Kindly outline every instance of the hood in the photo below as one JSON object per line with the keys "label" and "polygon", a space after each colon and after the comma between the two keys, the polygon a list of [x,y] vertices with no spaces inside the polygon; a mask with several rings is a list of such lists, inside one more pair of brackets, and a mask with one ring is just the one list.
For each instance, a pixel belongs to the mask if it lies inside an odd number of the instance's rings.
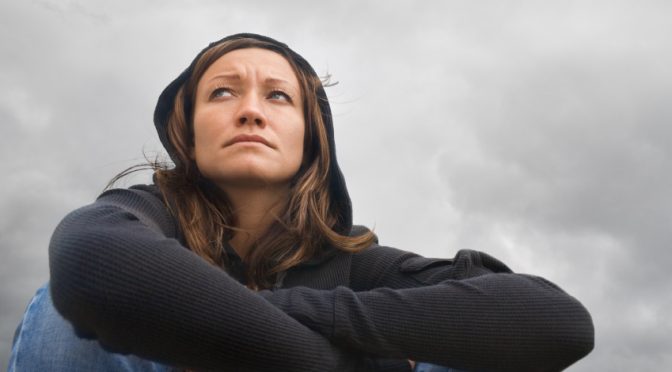
{"label": "hood", "polygon": [[[167,131],[168,120],[172,112],[174,101],[178,91],[192,74],[196,60],[206,51],[212,47],[226,41],[243,38],[251,38],[272,44],[276,48],[287,53],[296,65],[301,69],[317,77],[314,70],[306,60],[297,53],[292,50],[285,44],[265,36],[248,33],[241,33],[232,35],[211,43],[197,55],[188,67],[164,89],[159,98],[154,113],[154,123],[161,142],[173,161],[177,161],[174,149],[168,140]],[[328,136],[330,160],[329,179],[329,189],[332,200],[332,206],[339,217],[334,229],[338,234],[348,235],[352,227],[352,208],[344,177],[338,165],[336,155],[332,117],[328,99],[322,85],[320,85],[317,91],[318,100],[326,130]],[[186,103],[185,108],[191,105]]]}

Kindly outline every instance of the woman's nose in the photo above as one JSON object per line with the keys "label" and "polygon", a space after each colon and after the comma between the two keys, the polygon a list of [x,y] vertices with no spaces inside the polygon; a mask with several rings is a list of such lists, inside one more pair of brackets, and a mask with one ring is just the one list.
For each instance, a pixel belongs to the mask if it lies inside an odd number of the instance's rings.
{"label": "woman's nose", "polygon": [[243,97],[239,110],[237,121],[239,125],[253,124],[259,126],[266,126],[266,119],[262,105],[262,102],[256,94],[248,94]]}

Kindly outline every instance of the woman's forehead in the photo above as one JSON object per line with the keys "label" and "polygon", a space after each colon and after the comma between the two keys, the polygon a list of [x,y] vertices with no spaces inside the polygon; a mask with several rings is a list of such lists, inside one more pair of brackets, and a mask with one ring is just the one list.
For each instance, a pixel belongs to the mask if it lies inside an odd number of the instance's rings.
{"label": "woman's forehead", "polygon": [[273,51],[259,48],[245,48],[236,50],[226,53],[220,57],[208,67],[201,78],[201,82],[207,83],[212,80],[222,80],[237,81],[246,80],[254,77],[270,83],[283,83],[298,86],[298,80],[292,67],[285,57]]}

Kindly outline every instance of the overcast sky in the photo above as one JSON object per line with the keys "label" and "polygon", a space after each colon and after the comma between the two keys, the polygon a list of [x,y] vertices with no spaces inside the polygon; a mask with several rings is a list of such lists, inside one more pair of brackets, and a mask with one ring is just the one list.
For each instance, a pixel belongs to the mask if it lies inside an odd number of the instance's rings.
{"label": "overcast sky", "polygon": [[[356,222],[374,227],[383,243],[430,256],[452,257],[459,248],[484,250],[503,260],[516,271],[545,276],[582,301],[592,314],[596,328],[596,349],[569,370],[578,372],[618,370],[654,371],[672,370],[672,283],[667,269],[672,266],[672,68],[672,3],[664,1],[333,1],[321,6],[315,1],[274,2],[238,1],[138,1],[11,0],[0,3],[0,209],[0,366],[6,367],[13,331],[35,289],[48,279],[47,246],[54,227],[66,213],[93,200],[116,172],[162,151],[150,118],[159,93],[207,43],[229,34],[246,31],[269,35],[290,45],[312,63],[319,74],[329,73],[340,83],[328,90],[335,116],[338,155],[353,199]],[[125,182],[149,182],[147,177]]]}

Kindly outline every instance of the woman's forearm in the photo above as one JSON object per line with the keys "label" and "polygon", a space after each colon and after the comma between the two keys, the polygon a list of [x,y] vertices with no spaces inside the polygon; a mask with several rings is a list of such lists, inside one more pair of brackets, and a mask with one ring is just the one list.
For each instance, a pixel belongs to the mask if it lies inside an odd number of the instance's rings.
{"label": "woman's forearm", "polygon": [[360,354],[346,352],[330,343],[327,339],[297,322],[253,292],[238,283],[220,269],[208,264],[174,240],[163,236],[131,213],[119,207],[99,203],[81,209],[68,216],[57,228],[50,245],[51,286],[55,306],[64,317],[73,323],[79,334],[97,338],[104,347],[114,352],[129,353],[178,366],[214,370],[357,370],[363,361]]}
{"label": "woman's forearm", "polygon": [[360,292],[341,287],[334,290],[316,290],[300,287],[263,293],[268,300],[309,327],[316,330],[337,344],[348,345],[364,352],[395,358],[406,358],[466,369],[511,370],[561,370],[587,354],[593,348],[593,328],[590,316],[581,304],[549,282],[537,277],[507,273],[483,275],[462,280],[449,280],[435,285],[404,289],[381,288]]}

